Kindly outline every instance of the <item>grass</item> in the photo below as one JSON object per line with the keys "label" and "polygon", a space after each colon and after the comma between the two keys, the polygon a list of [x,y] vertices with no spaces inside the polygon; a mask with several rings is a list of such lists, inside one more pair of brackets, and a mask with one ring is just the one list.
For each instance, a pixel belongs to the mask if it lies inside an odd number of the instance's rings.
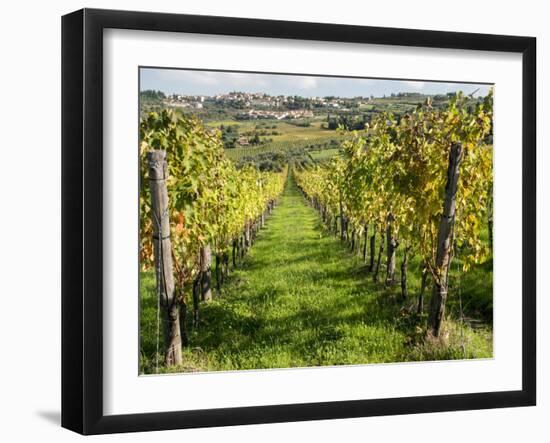
{"label": "grass", "polygon": [[[401,301],[396,287],[388,288],[373,282],[361,258],[351,254],[341,242],[324,229],[317,214],[306,202],[290,177],[285,191],[271,217],[244,261],[231,273],[230,280],[212,302],[201,305],[201,323],[197,329],[190,329],[190,346],[184,349],[183,365],[168,369],[172,372],[231,370],[339,365],[426,360],[492,357],[492,329],[484,323],[474,329],[451,318],[447,320],[443,341],[436,343],[425,341],[421,320],[408,309],[416,300]],[[141,373],[154,373],[156,346],[156,300],[153,274],[144,272],[141,277]],[[473,275],[462,279],[464,292],[468,292],[467,284],[473,284],[475,293],[492,293],[491,287],[481,287],[479,281],[487,283],[488,279],[479,280]],[[419,284],[415,264],[411,262],[410,285],[412,295]],[[160,366],[158,372],[168,372],[167,368]],[[483,274],[483,268],[473,271]]]}

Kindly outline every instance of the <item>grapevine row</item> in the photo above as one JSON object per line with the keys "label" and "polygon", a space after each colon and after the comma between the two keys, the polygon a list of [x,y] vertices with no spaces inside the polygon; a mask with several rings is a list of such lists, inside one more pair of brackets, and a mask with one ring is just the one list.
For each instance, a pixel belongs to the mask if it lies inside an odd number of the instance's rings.
{"label": "grapevine row", "polygon": [[[216,280],[218,287],[228,275],[230,255],[234,266],[252,244],[257,232],[264,224],[266,215],[271,212],[278,196],[283,190],[286,179],[286,169],[280,173],[259,171],[250,165],[239,169],[225,155],[219,133],[207,129],[196,119],[179,115],[170,110],[164,110],[158,113],[152,112],[143,118],[140,125],[140,159],[141,175],[140,198],[140,257],[143,268],[150,269],[156,265],[157,271],[157,286],[163,277],[158,261],[161,255],[153,237],[155,216],[151,204],[151,191],[148,184],[152,153],[162,151],[166,153],[168,174],[166,180],[168,200],[167,214],[169,221],[174,280],[174,298],[159,293],[165,311],[167,336],[165,364],[169,365],[181,363],[181,345],[186,343],[185,318],[187,311],[186,294],[191,293],[193,300],[193,321],[197,326],[199,300],[208,301],[212,298],[211,281],[211,257],[213,252],[216,259]],[[180,331],[180,316],[185,317],[181,323],[184,329]]]}
{"label": "grapevine row", "polygon": [[[396,251],[402,251],[401,282],[402,295],[405,300],[408,295],[407,282],[408,260],[414,255],[420,257],[422,264],[422,285],[418,302],[418,313],[423,311],[423,297],[428,277],[434,280],[427,329],[434,336],[439,336],[445,313],[448,285],[448,275],[453,254],[459,252],[463,269],[488,258],[491,252],[482,235],[483,228],[492,222],[492,131],[492,92],[487,97],[474,108],[466,108],[464,97],[458,94],[445,109],[433,109],[430,101],[398,119],[390,114],[382,114],[367,125],[367,135],[356,135],[341,144],[342,155],[334,158],[330,162],[307,169],[295,168],[293,172],[302,191],[319,211],[328,228],[339,233],[341,239],[349,241],[352,249],[359,248],[363,238],[363,255],[376,282],[380,277],[382,257],[385,249],[386,274],[385,281],[387,285],[396,284]],[[367,243],[370,247],[370,259],[367,260]],[[493,225],[488,225],[490,237]],[[375,250],[377,236],[379,248]]]}

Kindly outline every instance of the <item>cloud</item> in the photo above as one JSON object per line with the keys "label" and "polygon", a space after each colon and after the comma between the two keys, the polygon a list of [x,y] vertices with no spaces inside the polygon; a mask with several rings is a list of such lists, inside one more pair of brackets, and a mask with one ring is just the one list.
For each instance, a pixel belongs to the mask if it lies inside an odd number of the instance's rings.
{"label": "cloud", "polygon": [[426,83],[427,82],[419,81],[403,81],[403,83],[415,89],[420,90],[424,88]]}
{"label": "cloud", "polygon": [[245,87],[255,89],[259,92],[259,90],[268,86],[265,76],[257,75],[253,75],[242,73],[216,73],[220,80],[220,84],[223,84],[224,86],[241,87]]}
{"label": "cloud", "polygon": [[317,79],[313,77],[309,77],[305,76],[303,77],[299,77],[297,82],[299,86],[300,87],[304,89],[313,89],[317,87],[318,83]]}
{"label": "cloud", "polygon": [[163,69],[159,70],[155,70],[154,73],[161,82],[175,82],[190,83],[206,85],[215,85],[219,84],[219,78],[213,72],[197,71],[190,71],[172,70]]}

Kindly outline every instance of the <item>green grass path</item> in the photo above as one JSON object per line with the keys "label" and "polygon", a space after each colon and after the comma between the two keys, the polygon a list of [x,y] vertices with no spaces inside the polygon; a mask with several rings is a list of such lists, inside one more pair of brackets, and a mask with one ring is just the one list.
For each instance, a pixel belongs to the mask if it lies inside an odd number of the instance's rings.
{"label": "green grass path", "polygon": [[[409,344],[411,328],[410,319],[400,314],[401,302],[372,283],[372,278],[366,271],[361,259],[350,254],[339,240],[325,231],[315,210],[308,205],[290,177],[289,182],[275,209],[243,263],[231,273],[230,280],[212,302],[201,305],[201,324],[198,330],[190,330],[190,347],[184,350],[184,366],[174,371],[255,369],[388,362],[434,358],[456,358],[456,355],[424,355]],[[471,356],[490,356],[491,350],[487,344],[487,338],[474,333],[475,353]],[[150,278],[149,284],[154,286],[154,279]]]}

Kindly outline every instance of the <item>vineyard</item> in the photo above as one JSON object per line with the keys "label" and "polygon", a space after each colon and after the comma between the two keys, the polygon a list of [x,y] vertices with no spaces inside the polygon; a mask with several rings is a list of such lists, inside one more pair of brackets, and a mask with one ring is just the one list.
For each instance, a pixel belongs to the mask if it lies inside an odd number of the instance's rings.
{"label": "vineyard", "polygon": [[[340,134],[335,148],[314,149],[315,141],[282,141],[251,148],[224,149],[219,133],[203,125],[201,121],[165,110],[144,115],[140,127],[141,186],[140,191],[140,373],[147,373],[265,368],[492,357],[492,94],[474,107],[464,105],[465,101],[459,94],[444,108],[434,108],[429,101],[403,116],[382,113],[366,125],[365,131]],[[246,149],[264,153],[303,150],[314,161],[308,164],[291,160],[279,173],[232,161],[251,154]]]}
{"label": "vineyard", "polygon": [[305,151],[318,149],[321,147],[328,150],[331,147],[338,146],[343,137],[335,136],[322,136],[314,138],[299,140],[293,140],[275,141],[258,146],[240,147],[226,150],[227,157],[233,160],[238,160],[244,157],[251,157],[266,153],[284,153],[293,150],[301,150]]}
{"label": "vineyard", "polygon": [[[407,278],[409,257],[419,255],[423,264],[422,287],[419,295],[418,314],[423,313],[424,293],[428,277],[434,281],[430,307],[429,330],[432,335],[439,336],[445,313],[445,305],[448,293],[448,276],[452,255],[460,255],[463,270],[467,270],[472,264],[487,260],[490,253],[487,243],[482,241],[483,226],[491,230],[492,214],[488,213],[492,205],[492,147],[490,143],[492,124],[492,95],[472,113],[459,106],[460,95],[446,110],[435,110],[429,105],[405,116],[398,122],[383,113],[372,125],[370,138],[359,137],[343,143],[344,157],[336,157],[329,165],[295,173],[298,184],[320,214],[327,227],[337,232],[339,220],[341,240],[350,240],[352,252],[362,246],[365,259],[370,244],[369,270],[375,281],[379,280],[382,255],[386,247],[386,285],[396,284],[397,250],[402,249],[401,276],[401,295],[405,301],[408,297]],[[377,234],[380,238],[378,252],[374,248]]]}
{"label": "vineyard", "polygon": [[[188,343],[186,327],[189,286],[192,287],[191,296],[193,303],[193,324],[199,323],[199,298],[205,302],[212,299],[211,276],[212,253],[215,257],[218,286],[228,274],[230,255],[235,265],[237,254],[242,256],[251,246],[257,231],[264,224],[266,214],[272,210],[276,199],[283,189],[286,173],[260,172],[250,167],[238,170],[225,156],[218,138],[202,126],[198,121],[176,116],[171,111],[164,111],[160,114],[152,113],[142,121],[140,129],[141,182],[163,182],[163,188],[142,186],[140,198],[140,245],[141,263],[145,269],[155,266],[159,304],[165,309],[165,365],[181,364],[182,345]],[[166,155],[170,160],[169,165],[165,159]]]}

